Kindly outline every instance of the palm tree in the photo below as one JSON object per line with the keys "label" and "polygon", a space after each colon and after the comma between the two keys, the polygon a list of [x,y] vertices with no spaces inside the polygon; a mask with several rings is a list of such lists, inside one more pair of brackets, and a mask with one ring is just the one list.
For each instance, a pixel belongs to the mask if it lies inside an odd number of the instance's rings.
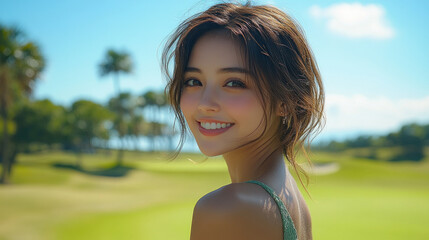
{"label": "palm tree", "polygon": [[132,62],[130,57],[128,53],[124,52],[118,52],[114,50],[110,49],[109,49],[106,54],[104,59],[99,66],[100,72],[101,77],[111,74],[114,76],[114,82],[116,90],[117,95],[121,94],[120,93],[119,78],[119,74],[122,73],[130,73],[132,70]]}
{"label": "palm tree", "polygon": [[[100,75],[105,76],[111,74],[114,76],[114,82],[116,90],[117,95],[120,100],[121,94],[119,83],[119,73],[130,73],[132,70],[132,62],[130,57],[128,53],[124,52],[118,52],[112,49],[109,49],[106,54],[104,59],[99,66],[100,68]],[[122,134],[124,127],[125,129],[124,110],[124,106],[121,105],[123,101],[119,100],[118,102],[121,106],[116,106],[118,117],[116,124],[118,124],[118,128],[117,128],[122,146],[119,150],[117,160],[118,165],[122,165],[123,147],[123,140],[124,134]]]}
{"label": "palm tree", "polygon": [[108,107],[112,112],[116,113],[116,118],[114,122],[114,128],[117,133],[120,140],[120,145],[117,158],[117,164],[118,166],[122,165],[123,151],[125,143],[124,144],[124,139],[129,133],[129,127],[131,120],[132,116],[135,115],[136,105],[136,101],[130,93],[122,93],[115,97],[111,98],[108,103]]}
{"label": "palm tree", "polygon": [[162,92],[148,91],[143,94],[139,97],[142,99],[142,104],[139,105],[140,108],[144,110],[146,114],[150,113],[150,117],[147,117],[148,120],[151,120],[146,124],[152,125],[150,131],[146,131],[148,137],[152,147],[156,146],[154,142],[155,140],[155,136],[163,135],[161,131],[154,131],[154,129],[161,129],[161,124],[163,130],[164,128],[161,122],[162,122],[162,111],[167,105],[167,100],[166,95]]}
{"label": "palm tree", "polygon": [[9,112],[15,101],[20,97],[26,97],[30,95],[35,81],[39,78],[41,73],[45,66],[45,60],[41,54],[38,46],[32,42],[26,40],[22,32],[15,28],[10,28],[0,25],[0,117],[2,121],[2,148],[0,148],[3,167],[0,183],[8,183],[12,166],[13,160],[9,154],[11,149],[9,138],[10,138],[8,126],[10,116]]}
{"label": "palm tree", "polygon": [[145,122],[143,116],[134,114],[134,115],[131,116],[131,119],[129,125],[129,135],[133,138],[134,142],[134,148],[137,152],[139,149],[139,137],[144,134],[144,126]]}

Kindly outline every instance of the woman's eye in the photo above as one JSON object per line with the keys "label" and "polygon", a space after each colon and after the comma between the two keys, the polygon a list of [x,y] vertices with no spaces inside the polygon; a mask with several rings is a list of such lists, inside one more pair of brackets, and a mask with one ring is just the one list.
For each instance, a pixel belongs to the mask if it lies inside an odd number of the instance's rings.
{"label": "woman's eye", "polygon": [[238,80],[232,80],[226,83],[227,88],[228,87],[241,88],[247,88],[247,86],[242,81]]}
{"label": "woman's eye", "polygon": [[185,84],[185,86],[193,87],[194,86],[202,86],[201,82],[199,80],[193,79],[189,79],[187,80],[186,80],[184,84]]}

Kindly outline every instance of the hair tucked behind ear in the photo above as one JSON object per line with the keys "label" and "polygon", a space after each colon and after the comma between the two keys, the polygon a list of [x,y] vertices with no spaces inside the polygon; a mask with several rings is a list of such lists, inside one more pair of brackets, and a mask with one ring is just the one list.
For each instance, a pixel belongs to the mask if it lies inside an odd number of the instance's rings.
{"label": "hair tucked behind ear", "polygon": [[[277,112],[278,106],[282,106],[288,124],[283,124],[279,116],[278,123],[278,137],[280,141],[280,146],[286,158],[295,170],[303,173],[308,178],[304,170],[296,163],[296,155],[300,149],[306,155],[304,144],[312,141],[312,135],[322,128],[324,121],[324,92],[321,77],[315,59],[300,27],[292,18],[274,6],[253,6],[249,3],[243,4],[222,3],[213,6],[201,13],[195,15],[181,23],[167,43],[162,56],[162,67],[168,81],[166,93],[181,127],[181,140],[178,147],[179,152],[183,144],[186,133],[186,123],[180,107],[180,102],[183,85],[183,78],[185,69],[188,63],[191,51],[196,41],[207,32],[217,30],[224,30],[241,43],[245,57],[248,69],[255,79],[255,84],[262,98],[263,104],[269,107],[267,115]],[[174,60],[173,69],[169,71],[172,59]],[[297,174],[301,182],[300,174]]]}

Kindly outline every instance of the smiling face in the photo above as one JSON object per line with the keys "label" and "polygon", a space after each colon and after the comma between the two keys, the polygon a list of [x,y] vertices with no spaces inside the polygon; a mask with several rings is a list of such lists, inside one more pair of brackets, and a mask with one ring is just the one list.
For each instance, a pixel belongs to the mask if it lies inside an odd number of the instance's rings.
{"label": "smiling face", "polygon": [[237,149],[260,137],[264,130],[265,125],[264,116],[264,110],[257,92],[252,83],[253,79],[247,72],[242,52],[238,43],[230,38],[223,32],[208,32],[199,39],[192,50],[184,78],[184,86],[180,102],[180,107],[191,131],[195,138],[202,153],[208,156],[221,155]]}

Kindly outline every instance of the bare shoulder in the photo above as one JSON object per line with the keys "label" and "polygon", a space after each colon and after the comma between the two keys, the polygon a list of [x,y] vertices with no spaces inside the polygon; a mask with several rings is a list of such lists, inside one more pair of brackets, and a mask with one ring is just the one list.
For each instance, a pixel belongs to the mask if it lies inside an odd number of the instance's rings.
{"label": "bare shoulder", "polygon": [[253,184],[245,183],[236,183],[227,185],[212,192],[207,194],[198,201],[194,209],[191,233],[191,240],[208,239],[250,239],[282,239],[282,232],[281,217],[273,200],[265,194],[263,189]]}

